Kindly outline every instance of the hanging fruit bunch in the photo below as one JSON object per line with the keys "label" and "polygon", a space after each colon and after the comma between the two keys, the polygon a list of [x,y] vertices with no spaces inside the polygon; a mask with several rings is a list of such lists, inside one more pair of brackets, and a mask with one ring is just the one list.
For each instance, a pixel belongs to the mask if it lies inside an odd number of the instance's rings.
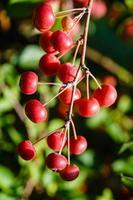
{"label": "hanging fruit bunch", "polygon": [[[96,78],[85,64],[86,47],[87,43],[87,38],[91,13],[93,2],[93,0],[83,1],[73,1],[82,5],[80,8],[74,8],[60,12],[55,14],[48,0],[47,1],[38,5],[34,13],[34,25],[41,33],[39,44],[46,53],[42,57],[39,62],[39,67],[43,74],[48,77],[57,76],[61,82],[39,82],[37,74],[31,71],[24,72],[21,76],[20,81],[20,88],[22,93],[28,95],[34,94],[40,84],[58,86],[60,87],[59,92],[51,99],[47,102],[42,103],[37,99],[32,99],[27,102],[25,106],[25,113],[30,120],[35,123],[43,123],[47,120],[48,114],[47,106],[53,99],[58,98],[61,103],[60,105],[60,109],[66,109],[64,125],[56,130],[54,130],[38,140],[33,142],[29,140],[22,141],[17,147],[18,153],[24,160],[32,160],[36,155],[36,149],[35,145],[45,138],[47,138],[48,146],[54,151],[46,157],[46,164],[48,168],[59,173],[62,179],[67,181],[71,181],[77,178],[79,174],[79,167],[75,164],[71,163],[70,158],[70,154],[79,155],[83,153],[87,148],[87,141],[85,137],[77,133],[74,123],[73,116],[74,118],[74,107],[76,107],[79,115],[86,118],[93,117],[99,113],[101,107],[109,107],[116,101],[117,95],[116,89],[112,85],[108,84],[100,85]],[[84,18],[84,30],[81,36],[75,42],[72,36],[72,31],[82,18]],[[60,58],[73,49],[76,49],[71,63],[69,62],[62,63]],[[57,18],[62,18],[62,29],[52,32],[51,28],[53,27]],[[86,93],[84,97],[78,86],[81,81],[85,81],[86,85]],[[97,87],[91,96],[89,83],[91,77],[95,82]],[[74,64],[80,47],[82,49],[79,67]],[[67,157],[63,154],[63,150],[66,146],[67,150]]]}

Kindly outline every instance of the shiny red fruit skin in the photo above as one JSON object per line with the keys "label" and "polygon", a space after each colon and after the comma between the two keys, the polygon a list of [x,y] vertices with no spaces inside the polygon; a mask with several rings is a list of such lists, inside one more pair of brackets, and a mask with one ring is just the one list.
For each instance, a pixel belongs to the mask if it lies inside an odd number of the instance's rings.
{"label": "shiny red fruit skin", "polygon": [[81,116],[86,117],[92,117],[94,116],[99,112],[100,108],[98,101],[94,98],[86,99],[88,98],[82,98],[84,99],[77,100],[76,105],[78,109],[78,112]]}
{"label": "shiny red fruit skin", "polygon": [[52,34],[51,41],[55,49],[56,50],[60,52],[60,53],[64,53],[71,49],[73,45],[73,41],[70,35],[68,35],[64,32],[59,30],[57,31],[56,31]]}
{"label": "shiny red fruit skin", "polygon": [[76,140],[74,137],[71,137],[70,140],[70,153],[75,155],[79,155],[83,153],[87,148],[87,139],[86,141],[85,137],[78,135]]}
{"label": "shiny red fruit skin", "polygon": [[[78,68],[74,66],[70,63],[63,63],[65,64],[61,64],[59,69],[58,72],[58,76],[60,80],[64,83],[72,82],[74,79],[77,72]],[[81,73],[79,73],[79,79],[81,77]]]}
{"label": "shiny red fruit skin", "polygon": [[110,84],[106,85],[104,85],[106,84],[102,85],[102,89],[99,88],[94,91],[93,97],[96,98],[99,103],[101,107],[108,107],[110,106],[116,101],[117,97],[117,92],[115,88],[111,85]]}
{"label": "shiny red fruit skin", "polygon": [[59,131],[55,131],[54,133],[47,137],[47,142],[49,147],[55,151],[59,151],[61,148],[63,144],[64,141],[64,147],[66,142],[66,137],[64,133],[62,133]]}
{"label": "shiny red fruit skin", "polygon": [[60,170],[60,175],[63,180],[68,181],[72,181],[76,179],[79,175],[79,171],[80,171],[77,165],[73,164],[69,164],[71,165],[67,165],[61,172]]}
{"label": "shiny red fruit skin", "polygon": [[48,53],[54,53],[55,51],[55,50],[51,42],[51,37],[53,33],[52,31],[47,31],[45,32],[40,36],[39,43],[43,50]]}
{"label": "shiny red fruit skin", "polygon": [[54,171],[59,171],[63,170],[66,166],[67,164],[67,160],[65,156],[57,154],[58,153],[52,153],[48,155],[46,159],[46,163],[48,168]]}
{"label": "shiny red fruit skin", "polygon": [[38,5],[35,11],[34,16],[34,22],[35,26],[39,31],[43,32],[47,30],[51,29],[51,28],[54,24],[55,20],[55,16],[53,12],[52,8],[49,4],[45,3],[42,3]]}
{"label": "shiny red fruit skin", "polygon": [[37,88],[38,81],[38,77],[34,72],[30,71],[26,72],[25,72],[21,75],[20,82],[20,88],[22,93],[28,95],[30,95],[36,92]]}
{"label": "shiny red fruit skin", "polygon": [[[63,93],[62,92],[59,96],[59,100],[63,103],[67,105],[69,105],[71,102],[72,95],[73,89],[71,88],[66,89]],[[73,100],[75,101],[81,98],[81,93],[79,89],[77,88],[75,92],[75,94]]]}
{"label": "shiny red fruit skin", "polygon": [[46,121],[47,117],[48,114],[46,109],[38,100],[34,99],[30,100],[26,103],[25,109],[25,112],[27,116],[32,122],[37,123],[43,122]]}
{"label": "shiny red fruit skin", "polygon": [[60,67],[60,62],[58,58],[52,54],[47,54],[43,56],[42,56],[41,60],[40,58],[39,67],[40,69],[44,74],[48,76],[52,76],[56,74]]}
{"label": "shiny red fruit skin", "polygon": [[17,150],[18,154],[25,160],[30,160],[34,158],[36,151],[33,145],[29,140],[24,140],[26,141],[23,141],[18,145]]}
{"label": "shiny red fruit skin", "polygon": [[58,106],[57,110],[59,117],[64,118],[62,119],[66,118],[66,117],[68,113],[69,107],[70,106],[62,103],[61,102]]}

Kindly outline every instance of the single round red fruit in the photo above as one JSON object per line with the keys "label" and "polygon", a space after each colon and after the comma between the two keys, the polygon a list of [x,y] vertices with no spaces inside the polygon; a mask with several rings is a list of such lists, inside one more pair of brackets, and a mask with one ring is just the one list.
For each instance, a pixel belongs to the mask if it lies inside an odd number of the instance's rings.
{"label": "single round red fruit", "polygon": [[68,34],[60,30],[59,30],[57,31],[56,31],[52,34],[51,41],[55,49],[56,50],[63,54],[64,53],[71,49],[73,45],[73,41],[70,35],[66,35]]}
{"label": "single round red fruit", "polygon": [[113,86],[114,87],[116,87],[117,83],[117,79],[113,76],[109,75],[108,76],[104,76],[102,80],[103,84],[108,85],[109,84]]}
{"label": "single round red fruit", "polygon": [[52,76],[56,74],[60,67],[60,62],[58,58],[52,54],[47,54],[43,56],[42,56],[41,60],[40,58],[39,67],[40,69],[44,74],[48,76]]}
{"label": "single round red fruit", "polygon": [[21,75],[20,82],[20,88],[22,93],[25,94],[30,95],[36,92],[37,88],[38,81],[38,77],[34,72],[30,71],[26,72],[25,72]]}
{"label": "single round red fruit", "polygon": [[71,165],[67,165],[61,172],[60,170],[60,175],[63,180],[68,181],[72,181],[76,179],[79,175],[79,171],[80,171],[77,165],[73,164],[69,164]]}
{"label": "single round red fruit", "polygon": [[107,7],[104,1],[102,0],[96,0],[93,2],[92,11],[91,12],[92,16],[98,19],[99,19],[105,16],[107,12]]}
{"label": "single round red fruit", "polygon": [[36,151],[34,145],[30,142],[32,141],[26,140],[24,141],[23,141],[18,145],[17,150],[18,154],[25,160],[30,160],[34,158]]}
{"label": "single round red fruit", "polygon": [[68,32],[69,31],[71,30],[74,25],[74,22],[72,18],[68,16],[67,16],[63,18],[61,22],[62,24],[63,30]]}
{"label": "single round red fruit", "polygon": [[[62,92],[59,96],[59,100],[63,103],[67,105],[69,105],[71,102],[72,95],[73,89],[71,88],[66,89],[63,93]],[[75,94],[73,98],[73,100],[74,102],[79,99],[81,98],[81,93],[79,89],[77,88],[75,92]],[[62,87],[60,91],[63,89]]]}
{"label": "single round red fruit", "polygon": [[59,171],[63,170],[66,166],[67,164],[67,160],[65,156],[57,154],[58,153],[52,153],[48,155],[46,159],[46,163],[48,168],[54,171]]}
{"label": "single round red fruit", "polygon": [[70,106],[62,103],[61,102],[58,106],[57,111],[59,116],[64,119],[64,117],[65,119],[68,113],[69,107]]}
{"label": "single round red fruit", "polygon": [[98,101],[94,98],[86,99],[88,98],[82,98],[84,99],[77,100],[76,104],[78,111],[79,114],[84,117],[92,117],[94,116],[99,112],[100,108]]}
{"label": "single round red fruit", "polygon": [[37,123],[43,122],[46,121],[48,113],[46,109],[40,102],[41,101],[39,101],[35,99],[31,99],[33,100],[29,100],[26,104],[25,108],[25,112],[27,116],[32,122]]}
{"label": "single round red fruit", "polygon": [[66,138],[65,134],[60,131],[55,131],[55,132],[51,134],[51,135],[47,137],[47,142],[49,147],[55,151],[59,151],[61,148],[63,144],[63,148],[65,146],[66,142]]}
{"label": "single round red fruit", "polygon": [[[60,80],[64,83],[72,82],[74,79],[77,72],[78,68],[74,66],[70,63],[63,63],[65,64],[61,64],[59,69],[58,72],[58,76]],[[81,76],[81,72],[79,72],[79,75],[78,77],[80,80]]]}
{"label": "single round red fruit", "polygon": [[100,106],[107,107],[111,106],[116,100],[117,98],[117,92],[115,88],[111,85],[108,84],[108,85],[103,84],[101,89],[99,88],[94,91],[93,97],[99,102]]}
{"label": "single round red fruit", "polygon": [[129,20],[124,23],[123,28],[123,35],[125,38],[129,38],[127,37],[132,38],[133,38],[133,18]]}
{"label": "single round red fruit", "polygon": [[75,155],[79,155],[83,153],[87,148],[87,140],[84,138],[86,137],[80,136],[78,135],[76,140],[74,137],[71,137],[70,140],[70,153]]}
{"label": "single round red fruit", "polygon": [[41,35],[39,41],[39,43],[43,50],[48,53],[54,53],[55,51],[55,50],[51,42],[51,37],[53,33],[52,31],[47,31],[42,34]]}
{"label": "single round red fruit", "polygon": [[52,8],[49,4],[45,3],[42,3],[38,5],[35,11],[34,16],[34,22],[35,26],[39,31],[43,32],[47,30],[51,29],[51,28],[54,24],[55,20],[55,16],[53,12]]}

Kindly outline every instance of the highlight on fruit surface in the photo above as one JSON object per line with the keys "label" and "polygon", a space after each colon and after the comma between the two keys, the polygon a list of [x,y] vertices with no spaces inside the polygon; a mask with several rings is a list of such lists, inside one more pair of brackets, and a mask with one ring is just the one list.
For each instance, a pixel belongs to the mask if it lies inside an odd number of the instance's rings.
{"label": "highlight on fruit surface", "polygon": [[34,13],[34,17],[33,15],[35,27],[40,31],[43,32],[47,30],[52,29],[50,28],[54,25],[55,21],[55,16],[53,12],[52,8],[49,4],[45,3],[42,3],[38,5]]}
{"label": "highlight on fruit surface", "polygon": [[32,122],[36,123],[45,122],[47,118],[48,114],[47,110],[46,110],[45,106],[44,106],[40,103],[41,102],[35,99],[32,99],[30,100],[26,103],[25,110],[25,112],[27,116]]}
{"label": "highlight on fruit surface", "polygon": [[61,171],[59,173],[62,179],[66,181],[72,181],[76,179],[79,175],[80,170],[79,170],[78,166],[74,164],[69,164],[71,165],[68,165]]}
{"label": "highlight on fruit surface", "polygon": [[20,83],[20,88],[22,93],[28,95],[34,94],[36,92],[37,88],[38,80],[38,76],[36,75],[37,74],[31,71],[27,71],[29,72],[24,72],[21,76],[20,81],[19,85]]}
{"label": "highlight on fruit surface", "polygon": [[32,160],[35,156],[36,152],[35,148],[31,142],[32,141],[26,140],[24,141],[22,141],[17,147],[17,151],[19,155],[20,155],[22,159],[27,160]]}

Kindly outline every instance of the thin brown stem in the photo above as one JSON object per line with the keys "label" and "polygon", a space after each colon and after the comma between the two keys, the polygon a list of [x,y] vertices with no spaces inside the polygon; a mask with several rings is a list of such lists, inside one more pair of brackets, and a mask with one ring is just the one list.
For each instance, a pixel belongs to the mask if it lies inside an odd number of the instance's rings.
{"label": "thin brown stem", "polygon": [[68,127],[67,135],[68,147],[68,165],[70,165],[70,124],[69,122]]}
{"label": "thin brown stem", "polygon": [[83,11],[79,16],[79,17],[76,21],[71,29],[68,33],[69,35],[71,33],[79,22],[81,20],[85,13],[85,11]]}
{"label": "thin brown stem", "polygon": [[73,131],[75,140],[77,140],[77,135],[75,126],[73,120],[71,118],[71,122],[70,120],[72,127]]}
{"label": "thin brown stem", "polygon": [[65,84],[59,83],[47,82],[38,82],[38,85],[47,85],[60,86],[65,86]]}
{"label": "thin brown stem", "polygon": [[89,74],[93,79],[96,83],[99,88],[101,89],[102,88],[100,84],[92,73],[89,71]]}
{"label": "thin brown stem", "polygon": [[61,127],[45,135],[38,139],[34,142],[33,141],[33,145],[35,145],[46,138],[54,133],[54,132],[59,131],[59,130],[65,128],[63,127],[65,126]]}
{"label": "thin brown stem", "polygon": [[47,105],[56,98],[61,94],[67,89],[72,86],[71,85],[70,83],[69,85],[68,85],[58,93],[56,94],[58,95],[56,95],[47,102],[44,104],[42,105],[45,106]]}
{"label": "thin brown stem", "polygon": [[73,90],[71,98],[70,108],[69,109],[68,120],[71,120],[72,113],[73,109],[74,101],[74,97],[77,85],[78,78],[80,70],[85,64],[85,58],[86,50],[87,42],[87,38],[89,27],[90,18],[92,5],[93,4],[93,0],[91,0],[89,4],[88,9],[87,17],[84,30],[83,37],[83,45],[81,59],[80,66],[79,66],[76,74],[74,79]]}
{"label": "thin brown stem", "polygon": [[86,87],[87,99],[89,99],[89,73],[86,73]]}
{"label": "thin brown stem", "polygon": [[87,39],[89,27],[90,21],[91,12],[93,1],[94,0],[91,0],[89,4],[87,17],[86,21],[85,26],[83,37],[83,45],[81,59],[81,66],[84,66],[85,60],[86,51],[87,43]]}
{"label": "thin brown stem", "polygon": [[82,11],[86,9],[84,8],[74,8],[76,9],[72,9],[59,12],[56,14],[56,18],[62,17],[65,16],[74,14]]}
{"label": "thin brown stem", "polygon": [[65,142],[68,129],[68,126],[66,126],[64,134],[64,136],[61,147],[59,151],[59,155],[61,155]]}
{"label": "thin brown stem", "polygon": [[75,51],[72,63],[74,65],[76,60],[79,49],[79,48],[81,44],[81,40],[79,40]]}

